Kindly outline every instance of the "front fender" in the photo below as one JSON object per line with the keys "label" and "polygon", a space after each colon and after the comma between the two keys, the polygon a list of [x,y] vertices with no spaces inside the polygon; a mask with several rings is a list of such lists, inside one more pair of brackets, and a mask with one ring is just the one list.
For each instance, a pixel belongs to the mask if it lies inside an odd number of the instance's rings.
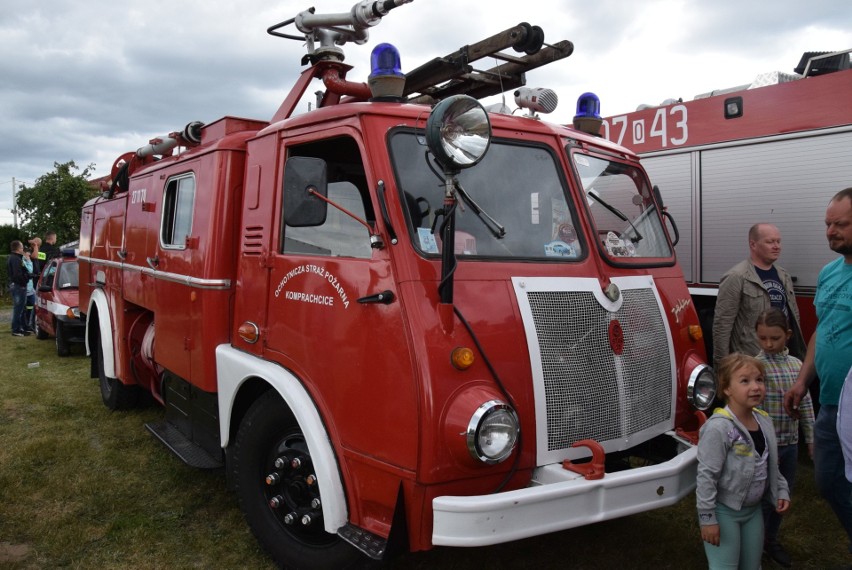
{"label": "front fender", "polygon": [[311,453],[311,457],[322,493],[322,504],[324,527],[327,532],[335,533],[349,521],[343,484],[330,438],[314,402],[299,380],[292,374],[280,366],[235,349],[229,345],[219,345],[216,350],[220,431],[221,444],[223,448],[228,446],[233,405],[242,384],[251,378],[261,378],[277,391],[293,413],[303,433]]}

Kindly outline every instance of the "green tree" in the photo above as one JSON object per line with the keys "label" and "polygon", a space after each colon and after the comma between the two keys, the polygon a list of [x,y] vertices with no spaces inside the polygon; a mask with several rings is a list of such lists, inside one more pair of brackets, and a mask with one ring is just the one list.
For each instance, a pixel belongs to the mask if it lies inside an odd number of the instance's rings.
{"label": "green tree", "polygon": [[65,163],[54,163],[54,170],[39,177],[31,188],[25,185],[18,191],[17,202],[18,213],[23,221],[22,228],[28,237],[36,236],[43,237],[46,232],[51,230],[57,232],[57,243],[61,244],[78,239],[81,220],[81,210],[84,203],[99,193],[87,180],[95,165],[91,164],[78,174],[79,169],[73,160]]}
{"label": "green tree", "polygon": [[18,240],[24,242],[25,234],[22,230],[17,228],[10,224],[0,225],[0,256],[9,253],[9,246],[11,241]]}

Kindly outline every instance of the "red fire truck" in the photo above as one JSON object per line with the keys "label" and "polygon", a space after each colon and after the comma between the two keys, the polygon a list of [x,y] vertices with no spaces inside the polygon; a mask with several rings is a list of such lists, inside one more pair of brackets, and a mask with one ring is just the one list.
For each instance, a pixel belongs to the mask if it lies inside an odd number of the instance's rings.
{"label": "red fire truck", "polygon": [[[318,14],[311,9],[268,29],[272,34],[307,43],[306,69],[270,121],[225,117],[209,124],[193,123],[115,160],[109,186],[83,208],[80,247],[80,305],[85,315],[87,347],[105,406],[115,410],[133,406],[140,391],[149,392],[165,409],[162,422],[146,426],[189,466],[224,469],[249,525],[265,550],[281,565],[309,568],[340,568],[366,555],[381,560],[397,548],[424,550],[436,545],[473,546],[505,542],[673,504],[694,489],[697,430],[716,393],[715,376],[706,363],[699,323],[650,184],[635,154],[600,137],[599,103],[591,93],[581,96],[575,129],[539,119],[557,100],[552,90],[523,88],[526,71],[568,57],[574,48],[568,40],[545,45],[542,29],[523,23],[403,74],[393,45],[376,45],[367,83],[348,81],[342,45],[366,41],[368,28],[405,0],[361,1],[345,14]],[[477,99],[514,89],[521,114],[488,113]],[[311,111],[293,112],[315,78],[325,85]],[[484,71],[474,65],[484,56],[505,62]]]}
{"label": "red fire truck", "polygon": [[825,240],[823,221],[828,200],[837,192],[852,184],[852,70],[848,50],[839,52],[806,52],[793,73],[772,72],[758,75],[751,84],[709,92],[687,102],[671,99],[658,106],[607,118],[602,133],[607,138],[638,152],[653,184],[660,188],[667,208],[680,230],[677,251],[708,341],[719,278],[735,264],[748,256],[747,230],[756,222],[768,222],[780,227],[784,249],[779,263],[793,275],[804,335],[809,338],[816,326],[813,299],[819,269],[834,257]]}

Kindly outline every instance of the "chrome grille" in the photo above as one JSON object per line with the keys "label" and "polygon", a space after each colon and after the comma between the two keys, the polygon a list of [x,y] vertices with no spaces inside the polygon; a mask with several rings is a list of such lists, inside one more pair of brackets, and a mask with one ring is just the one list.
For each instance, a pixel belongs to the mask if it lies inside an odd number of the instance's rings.
{"label": "chrome grille", "polygon": [[[617,312],[612,313],[604,309],[589,291],[548,291],[527,293],[540,350],[547,415],[547,451],[569,448],[577,440],[591,438],[601,443],[629,436],[668,420],[671,413],[672,389],[672,374],[667,331],[652,289],[622,289],[623,303]],[[624,348],[621,356],[615,355],[609,341],[609,326],[612,319],[619,320],[624,332]]]}

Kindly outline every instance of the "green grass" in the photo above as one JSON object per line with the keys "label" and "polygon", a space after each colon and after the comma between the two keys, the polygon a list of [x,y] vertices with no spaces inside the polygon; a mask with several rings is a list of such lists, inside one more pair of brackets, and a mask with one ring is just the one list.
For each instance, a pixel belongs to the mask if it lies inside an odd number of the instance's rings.
{"label": "green grass", "polygon": [[[59,568],[134,568],[155,569],[194,568],[272,568],[243,521],[234,495],[225,489],[222,472],[195,470],[184,465],[151,436],[142,426],[161,417],[158,406],[129,412],[111,412],[103,406],[96,381],[88,377],[88,360],[77,346],[69,358],[57,358],[53,341],[10,337],[7,320],[0,323],[0,531],[0,569]],[[558,568],[598,569],[627,568],[706,568],[694,510],[694,499],[690,497],[673,507],[521,541],[484,548],[439,548],[426,552],[406,554],[388,566],[401,569]],[[782,527],[782,537],[798,568],[828,568],[850,563],[845,538],[835,517],[815,492],[811,464],[803,456],[790,514]]]}

